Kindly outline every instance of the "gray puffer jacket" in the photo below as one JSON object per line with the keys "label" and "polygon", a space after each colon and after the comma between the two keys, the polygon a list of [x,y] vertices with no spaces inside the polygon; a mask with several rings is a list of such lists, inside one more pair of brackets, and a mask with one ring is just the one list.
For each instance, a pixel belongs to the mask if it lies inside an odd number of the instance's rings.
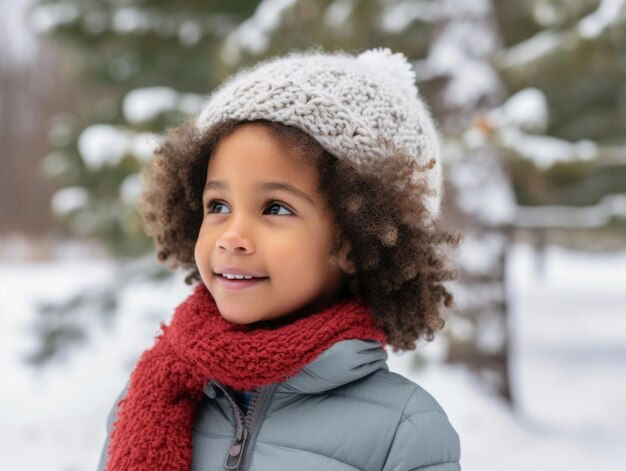
{"label": "gray puffer jacket", "polygon": [[[244,470],[259,471],[406,471],[413,470],[436,471],[459,471],[460,446],[459,438],[441,407],[428,392],[402,376],[388,371],[386,352],[377,341],[345,340],[335,344],[295,376],[285,382],[256,389],[246,415],[230,389],[212,380],[205,387],[205,398],[198,409],[193,432],[193,454],[192,471]],[[104,471],[108,440],[104,447],[99,469]],[[115,407],[109,418],[109,429],[115,418]]]}

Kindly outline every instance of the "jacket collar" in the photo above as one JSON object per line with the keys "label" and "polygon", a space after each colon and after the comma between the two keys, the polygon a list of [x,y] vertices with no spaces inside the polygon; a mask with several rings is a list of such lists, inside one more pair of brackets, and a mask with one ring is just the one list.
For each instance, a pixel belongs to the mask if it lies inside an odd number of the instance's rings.
{"label": "jacket collar", "polygon": [[388,370],[387,361],[388,355],[380,342],[352,339],[337,342],[301,370],[298,374],[279,385],[279,390],[284,389],[296,392],[311,394],[322,393],[360,379],[380,369]]}

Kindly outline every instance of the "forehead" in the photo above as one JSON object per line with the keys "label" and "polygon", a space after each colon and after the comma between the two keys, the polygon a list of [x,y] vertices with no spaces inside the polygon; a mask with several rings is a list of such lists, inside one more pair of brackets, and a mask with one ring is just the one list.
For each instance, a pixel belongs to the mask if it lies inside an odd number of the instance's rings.
{"label": "forehead", "polygon": [[309,158],[291,144],[280,140],[264,125],[256,123],[243,124],[224,137],[220,138],[212,153],[208,163],[207,174],[207,180],[218,179],[223,179],[233,183],[240,182],[257,182],[261,180],[283,180],[295,186],[305,188],[316,192],[319,176],[313,159]]}

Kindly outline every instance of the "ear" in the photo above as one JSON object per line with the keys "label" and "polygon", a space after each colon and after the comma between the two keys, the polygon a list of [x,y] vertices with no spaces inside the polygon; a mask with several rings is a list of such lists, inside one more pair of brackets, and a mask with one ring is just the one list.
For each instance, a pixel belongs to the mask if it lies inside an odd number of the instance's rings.
{"label": "ear", "polygon": [[348,256],[351,249],[351,245],[350,241],[344,241],[342,246],[338,254],[338,263],[340,267],[345,273],[349,274],[353,274],[356,270],[352,261],[348,260]]}

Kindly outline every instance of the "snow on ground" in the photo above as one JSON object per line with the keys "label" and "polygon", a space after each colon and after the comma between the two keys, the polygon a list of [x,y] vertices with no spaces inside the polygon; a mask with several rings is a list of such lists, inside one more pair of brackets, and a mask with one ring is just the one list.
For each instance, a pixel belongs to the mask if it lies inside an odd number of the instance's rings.
{"label": "snow on ground", "polygon": [[[583,254],[550,247],[547,252],[545,277],[538,274],[532,252],[522,244],[512,251],[509,276],[512,311],[514,392],[520,406],[513,412],[461,367],[449,367],[434,360],[425,370],[413,371],[411,354],[390,355],[390,368],[414,379],[441,403],[461,437],[463,470],[468,471],[566,470],[591,469],[615,471],[624,469],[626,432],[626,298],[623,281],[626,270],[626,254]],[[83,471],[95,469],[104,437],[105,418],[141,350],[150,346],[160,320],[165,320],[188,291],[180,278],[158,285],[134,284],[121,293],[120,312],[111,327],[93,315],[90,342],[74,349],[70,355],[40,371],[25,365],[20,358],[35,345],[31,329],[37,301],[62,299],[71,292],[96,288],[116,273],[112,261],[66,261],[33,264],[0,263],[0,370],[3,376],[0,391],[0,469],[20,470]],[[418,347],[428,356],[437,359],[442,345],[438,342]]]}

